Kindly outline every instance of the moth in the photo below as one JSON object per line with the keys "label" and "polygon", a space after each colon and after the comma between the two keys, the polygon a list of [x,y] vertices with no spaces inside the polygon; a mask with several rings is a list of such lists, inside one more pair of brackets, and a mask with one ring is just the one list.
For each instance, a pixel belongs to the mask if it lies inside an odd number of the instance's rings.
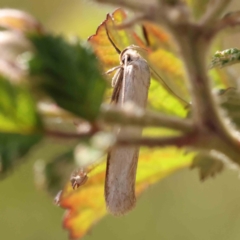
{"label": "moth", "polygon": [[[107,160],[107,167],[105,183],[105,199],[109,212],[115,215],[121,215],[126,213],[134,207],[136,202],[135,191],[135,183],[139,151],[139,147],[133,146],[115,146],[109,152]],[[114,68],[108,71],[108,72],[116,71],[116,72],[112,80],[113,92],[111,102],[121,107],[130,102],[141,108],[145,108],[147,101],[150,82],[150,70],[147,61],[141,57],[141,55],[136,51],[136,47],[130,46],[123,50],[120,54],[120,66]],[[132,127],[124,126],[124,127],[115,127],[117,138],[132,137],[140,138],[142,134],[142,129],[138,127]]]}
{"label": "moth", "polygon": [[73,189],[78,188],[86,183],[88,179],[87,172],[84,168],[81,168],[73,172],[70,179]]}

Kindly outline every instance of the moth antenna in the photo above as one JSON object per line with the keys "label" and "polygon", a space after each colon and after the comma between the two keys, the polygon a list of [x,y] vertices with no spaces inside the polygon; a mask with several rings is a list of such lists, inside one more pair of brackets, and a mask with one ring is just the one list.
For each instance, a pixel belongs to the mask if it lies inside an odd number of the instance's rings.
{"label": "moth antenna", "polygon": [[155,75],[159,78],[164,86],[167,90],[167,91],[171,93],[175,96],[182,102],[187,106],[185,107],[189,107],[190,105],[190,103],[189,103],[177,94],[171,89],[160,75],[151,67],[150,68]]}
{"label": "moth antenna", "polygon": [[142,30],[143,36],[146,42],[146,45],[149,46],[150,46],[150,42],[148,34],[145,26],[143,24],[142,26]]}
{"label": "moth antenna", "polygon": [[109,34],[108,29],[106,25],[105,23],[105,25],[106,33],[109,41],[110,41],[112,45],[118,54],[121,54],[121,51],[120,50],[115,44],[111,38]]}
{"label": "moth antenna", "polygon": [[126,49],[132,48],[130,49],[139,50],[143,50],[148,52],[148,49],[135,45],[131,45]]}

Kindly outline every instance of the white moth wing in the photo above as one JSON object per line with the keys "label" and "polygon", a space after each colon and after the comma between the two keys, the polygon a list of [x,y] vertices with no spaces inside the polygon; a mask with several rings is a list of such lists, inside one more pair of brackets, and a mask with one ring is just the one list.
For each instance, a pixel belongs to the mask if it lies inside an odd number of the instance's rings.
{"label": "white moth wing", "polygon": [[[133,208],[135,204],[135,183],[139,149],[139,147],[133,147],[124,146],[113,148],[109,154],[108,158],[106,179],[105,186],[105,197],[108,209],[112,214],[117,215],[124,214]],[[135,51],[129,48],[124,54],[129,55],[130,60],[123,70],[123,77],[119,94],[117,103],[120,107],[128,102],[132,102],[139,107],[144,108],[146,107],[149,86],[150,84],[150,71],[147,62]],[[128,137],[134,137],[139,138],[143,132],[141,128],[126,127],[116,128],[118,138]]]}

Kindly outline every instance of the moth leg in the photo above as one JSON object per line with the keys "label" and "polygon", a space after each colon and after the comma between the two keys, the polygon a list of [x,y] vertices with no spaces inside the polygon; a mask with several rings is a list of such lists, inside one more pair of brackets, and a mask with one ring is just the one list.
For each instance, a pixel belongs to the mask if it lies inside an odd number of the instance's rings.
{"label": "moth leg", "polygon": [[120,66],[119,66],[114,67],[110,69],[105,73],[108,75],[117,70],[120,68],[122,68],[121,64]]}
{"label": "moth leg", "polygon": [[123,69],[122,67],[120,68],[119,68],[115,74],[112,79],[111,86],[114,88],[118,85],[119,81],[122,81],[121,77],[122,79]]}

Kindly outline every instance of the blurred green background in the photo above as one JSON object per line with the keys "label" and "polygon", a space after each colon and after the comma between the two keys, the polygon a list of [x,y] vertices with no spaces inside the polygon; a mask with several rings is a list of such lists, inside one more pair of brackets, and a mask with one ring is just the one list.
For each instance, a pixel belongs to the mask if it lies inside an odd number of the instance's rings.
{"label": "blurred green background", "polygon": [[[240,182],[237,173],[229,170],[225,171],[214,179],[201,183],[196,172],[187,169],[178,172],[150,188],[139,200],[136,209],[125,217],[117,218],[110,216],[105,217],[84,239],[98,240],[105,239],[143,240],[147,239],[178,240],[240,240]],[[61,224],[64,211],[53,205],[53,198],[46,193],[37,189],[34,184],[33,165],[36,160],[41,159],[47,160],[63,149],[64,143],[55,144],[49,140],[39,146],[29,154],[28,161],[15,170],[7,178],[0,182],[0,239],[11,240],[15,239],[22,240],[63,240],[68,239],[67,232],[62,229]],[[1,0],[0,7],[8,7],[21,9],[27,11],[35,16],[51,30],[68,36],[77,35],[84,39],[95,32],[97,26],[104,20],[106,13],[112,11],[113,8],[100,6],[92,2],[80,0]],[[239,47],[239,35],[234,34],[231,38],[226,36],[225,47]],[[229,9],[240,9],[240,4],[237,0]]]}

